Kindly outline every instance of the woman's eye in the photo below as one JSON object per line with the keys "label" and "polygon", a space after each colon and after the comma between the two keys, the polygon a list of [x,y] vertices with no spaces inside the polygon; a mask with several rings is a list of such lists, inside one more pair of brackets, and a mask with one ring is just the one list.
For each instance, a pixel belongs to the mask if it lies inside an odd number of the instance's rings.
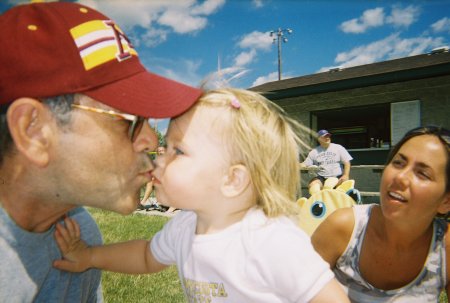
{"label": "woman's eye", "polygon": [[391,162],[393,166],[398,167],[402,165],[403,163],[403,161],[399,160],[394,160]]}
{"label": "woman's eye", "polygon": [[427,172],[423,171],[419,171],[418,173],[420,178],[424,179],[429,180],[431,179]]}

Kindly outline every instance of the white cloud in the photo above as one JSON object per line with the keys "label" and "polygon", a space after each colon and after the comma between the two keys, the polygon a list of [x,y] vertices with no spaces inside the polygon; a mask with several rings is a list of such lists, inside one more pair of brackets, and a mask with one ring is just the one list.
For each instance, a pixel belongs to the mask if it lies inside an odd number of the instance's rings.
{"label": "white cloud", "polygon": [[161,12],[167,9],[167,7],[162,0],[158,1],[135,1],[131,2],[123,0],[111,1],[81,0],[78,1],[78,2],[98,10],[108,16],[112,19],[127,32],[136,26],[148,29],[157,18]]}
{"label": "white cloud", "polygon": [[257,53],[255,49],[251,49],[250,51],[246,51],[242,52],[237,56],[234,58],[234,62],[236,66],[244,66],[250,64],[256,56]]}
{"label": "white cloud", "polygon": [[250,70],[244,67],[251,65],[257,59],[258,51],[269,51],[271,47],[273,39],[267,32],[254,31],[246,35],[242,36],[236,45],[241,50],[237,55],[232,58],[233,65],[210,75],[204,81],[208,87],[217,87],[230,86],[232,82],[240,79],[247,74]]}
{"label": "white cloud", "polygon": [[399,58],[401,57],[412,56],[422,54],[427,52],[427,50],[435,48],[442,45],[443,39],[439,37],[433,38],[435,37],[414,37],[416,38],[402,39],[395,43],[392,50],[389,54],[389,59]]}
{"label": "white cloud", "polygon": [[[145,33],[141,36],[142,40],[144,41],[145,45],[150,47],[154,47],[166,41],[169,32],[167,30],[161,29],[153,29],[151,28]],[[138,39],[135,40],[139,41]]]}
{"label": "white cloud", "polygon": [[338,54],[335,59],[335,62],[345,67],[372,63],[386,56],[388,52],[392,49],[393,45],[398,39],[398,34],[392,34],[384,39],[377,41],[371,43],[367,45],[357,47],[347,52],[343,52]]}
{"label": "white cloud", "polygon": [[[208,21],[207,17],[216,12],[224,5],[225,0],[207,0],[199,4],[197,0],[174,0],[170,1],[164,0],[154,0],[150,1],[140,0],[131,1],[125,0],[106,1],[88,0],[79,0],[78,2],[94,8],[102,12],[111,18],[119,24],[125,32],[129,33],[135,27],[145,29],[145,33],[139,38],[150,38],[149,42],[143,41],[147,45],[155,45],[167,39],[167,35],[172,31],[179,34],[185,34],[194,33],[206,27]],[[162,37],[157,37],[158,32]]]}
{"label": "white cloud", "polygon": [[[399,33],[395,33],[381,40],[376,41],[369,44],[357,47],[347,52],[342,52],[337,55],[334,62],[338,64],[343,68],[371,63],[416,55],[426,52],[427,49],[431,49],[440,46],[443,42],[442,38],[425,37],[401,38]],[[323,67],[317,72],[321,72],[329,70],[332,67]]]}
{"label": "white cloud", "polygon": [[252,5],[257,8],[260,8],[264,6],[264,4],[262,0],[252,0]]}
{"label": "white cloud", "polygon": [[259,50],[266,51],[270,50],[273,40],[270,36],[268,32],[262,33],[264,32],[254,31],[250,33],[241,37],[241,39],[237,42],[237,46],[243,50],[238,55],[234,57],[233,61],[235,66],[245,66],[251,64],[256,58]]}
{"label": "white cloud", "polygon": [[188,11],[178,10],[166,10],[158,19],[158,24],[163,25],[170,27],[177,33],[183,34],[188,33],[194,32],[203,29],[206,25],[208,20],[204,17],[190,15]]}
{"label": "white cloud", "polygon": [[403,9],[401,6],[393,6],[389,15],[385,15],[384,9],[380,7],[364,11],[360,17],[343,22],[339,27],[343,32],[357,34],[364,33],[369,29],[382,26],[389,23],[395,27],[407,27],[418,20],[420,13],[420,7],[411,5]]}
{"label": "white cloud", "polygon": [[366,26],[358,21],[358,19],[352,19],[342,23],[339,27],[343,32],[348,33],[364,33],[367,28]]}
{"label": "white cloud", "polygon": [[[206,27],[208,23],[208,17],[216,12],[224,5],[226,0],[153,0],[149,1],[145,0],[135,0],[131,1],[125,0],[104,1],[94,0],[77,0],[81,3],[98,10],[112,19],[126,32],[135,46],[142,45],[153,47],[166,41],[169,39],[170,34],[175,33],[182,35],[189,34],[194,34]],[[159,58],[151,55],[147,55],[140,58],[144,65],[151,71],[158,74],[192,86],[198,86],[203,76],[199,75],[200,60],[197,61],[171,58],[170,60]]]}
{"label": "white cloud", "polygon": [[444,32],[450,33],[450,18],[446,17],[444,17],[431,25],[432,30],[437,33]]}
{"label": "white cloud", "polygon": [[378,8],[370,9],[363,12],[362,16],[358,18],[352,19],[348,21],[343,22],[340,26],[341,30],[346,33],[364,33],[368,29],[372,27],[377,27],[383,25],[385,16],[384,17],[384,12],[383,8]]}
{"label": "white cloud", "polygon": [[242,37],[240,41],[238,42],[238,46],[242,48],[250,48],[255,49],[266,50],[266,51],[270,49],[273,42],[273,39],[268,32],[264,32],[254,31]]}
{"label": "white cloud", "polygon": [[218,10],[225,4],[225,0],[207,0],[200,5],[196,7],[193,8],[192,13],[198,15],[209,15],[214,13]]}
{"label": "white cloud", "polygon": [[261,85],[268,82],[277,81],[278,79],[278,72],[273,72],[267,75],[258,77],[252,84],[252,87],[256,86]]}
{"label": "white cloud", "polygon": [[391,12],[391,15],[386,18],[386,22],[390,24],[392,24],[397,27],[407,27],[411,25],[412,23],[416,22],[418,18],[420,13],[420,9],[416,6],[411,5],[405,8],[395,7],[394,6]]}
{"label": "white cloud", "polygon": [[367,25],[369,27],[375,27],[380,26],[383,24],[384,18],[384,10],[381,8],[376,8],[374,9],[366,10],[363,14],[362,19],[363,23]]}
{"label": "white cloud", "polygon": [[328,66],[320,68],[317,72],[316,70],[316,73],[326,72],[331,70],[332,69],[343,69],[344,67],[340,65],[338,66]]}

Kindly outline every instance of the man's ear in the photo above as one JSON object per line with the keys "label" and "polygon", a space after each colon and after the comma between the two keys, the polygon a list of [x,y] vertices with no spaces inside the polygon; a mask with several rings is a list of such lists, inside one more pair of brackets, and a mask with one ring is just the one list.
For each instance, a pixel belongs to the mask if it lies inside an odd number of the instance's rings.
{"label": "man's ear", "polygon": [[243,165],[234,165],[230,167],[226,176],[224,176],[224,181],[221,188],[223,194],[227,197],[234,197],[239,195],[247,189],[251,182],[251,178],[248,169]]}
{"label": "man's ear", "polygon": [[31,162],[38,166],[42,167],[47,165],[49,160],[49,153],[48,148],[50,144],[51,128],[50,124],[52,121],[51,116],[46,108],[42,103],[35,99],[27,98],[21,98],[14,101],[9,107],[7,113],[7,121],[11,136],[18,151]]}

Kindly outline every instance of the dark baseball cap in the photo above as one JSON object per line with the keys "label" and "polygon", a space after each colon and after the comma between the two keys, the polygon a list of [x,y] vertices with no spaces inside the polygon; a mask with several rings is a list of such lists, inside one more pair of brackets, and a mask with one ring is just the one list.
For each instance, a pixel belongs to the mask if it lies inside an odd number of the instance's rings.
{"label": "dark baseball cap", "polygon": [[331,135],[327,130],[323,129],[321,130],[319,130],[317,134],[318,134],[318,137],[328,136],[332,136]]}

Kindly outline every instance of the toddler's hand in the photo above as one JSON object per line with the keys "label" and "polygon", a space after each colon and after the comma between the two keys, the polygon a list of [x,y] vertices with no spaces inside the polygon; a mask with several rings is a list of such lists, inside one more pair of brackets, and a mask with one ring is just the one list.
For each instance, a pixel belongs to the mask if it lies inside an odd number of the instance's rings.
{"label": "toddler's hand", "polygon": [[86,270],[90,267],[90,249],[82,239],[81,241],[79,224],[74,220],[68,217],[64,219],[64,225],[57,223],[56,227],[55,236],[56,241],[63,256],[63,259],[54,261],[53,266],[61,270],[76,272],[82,272]]}

